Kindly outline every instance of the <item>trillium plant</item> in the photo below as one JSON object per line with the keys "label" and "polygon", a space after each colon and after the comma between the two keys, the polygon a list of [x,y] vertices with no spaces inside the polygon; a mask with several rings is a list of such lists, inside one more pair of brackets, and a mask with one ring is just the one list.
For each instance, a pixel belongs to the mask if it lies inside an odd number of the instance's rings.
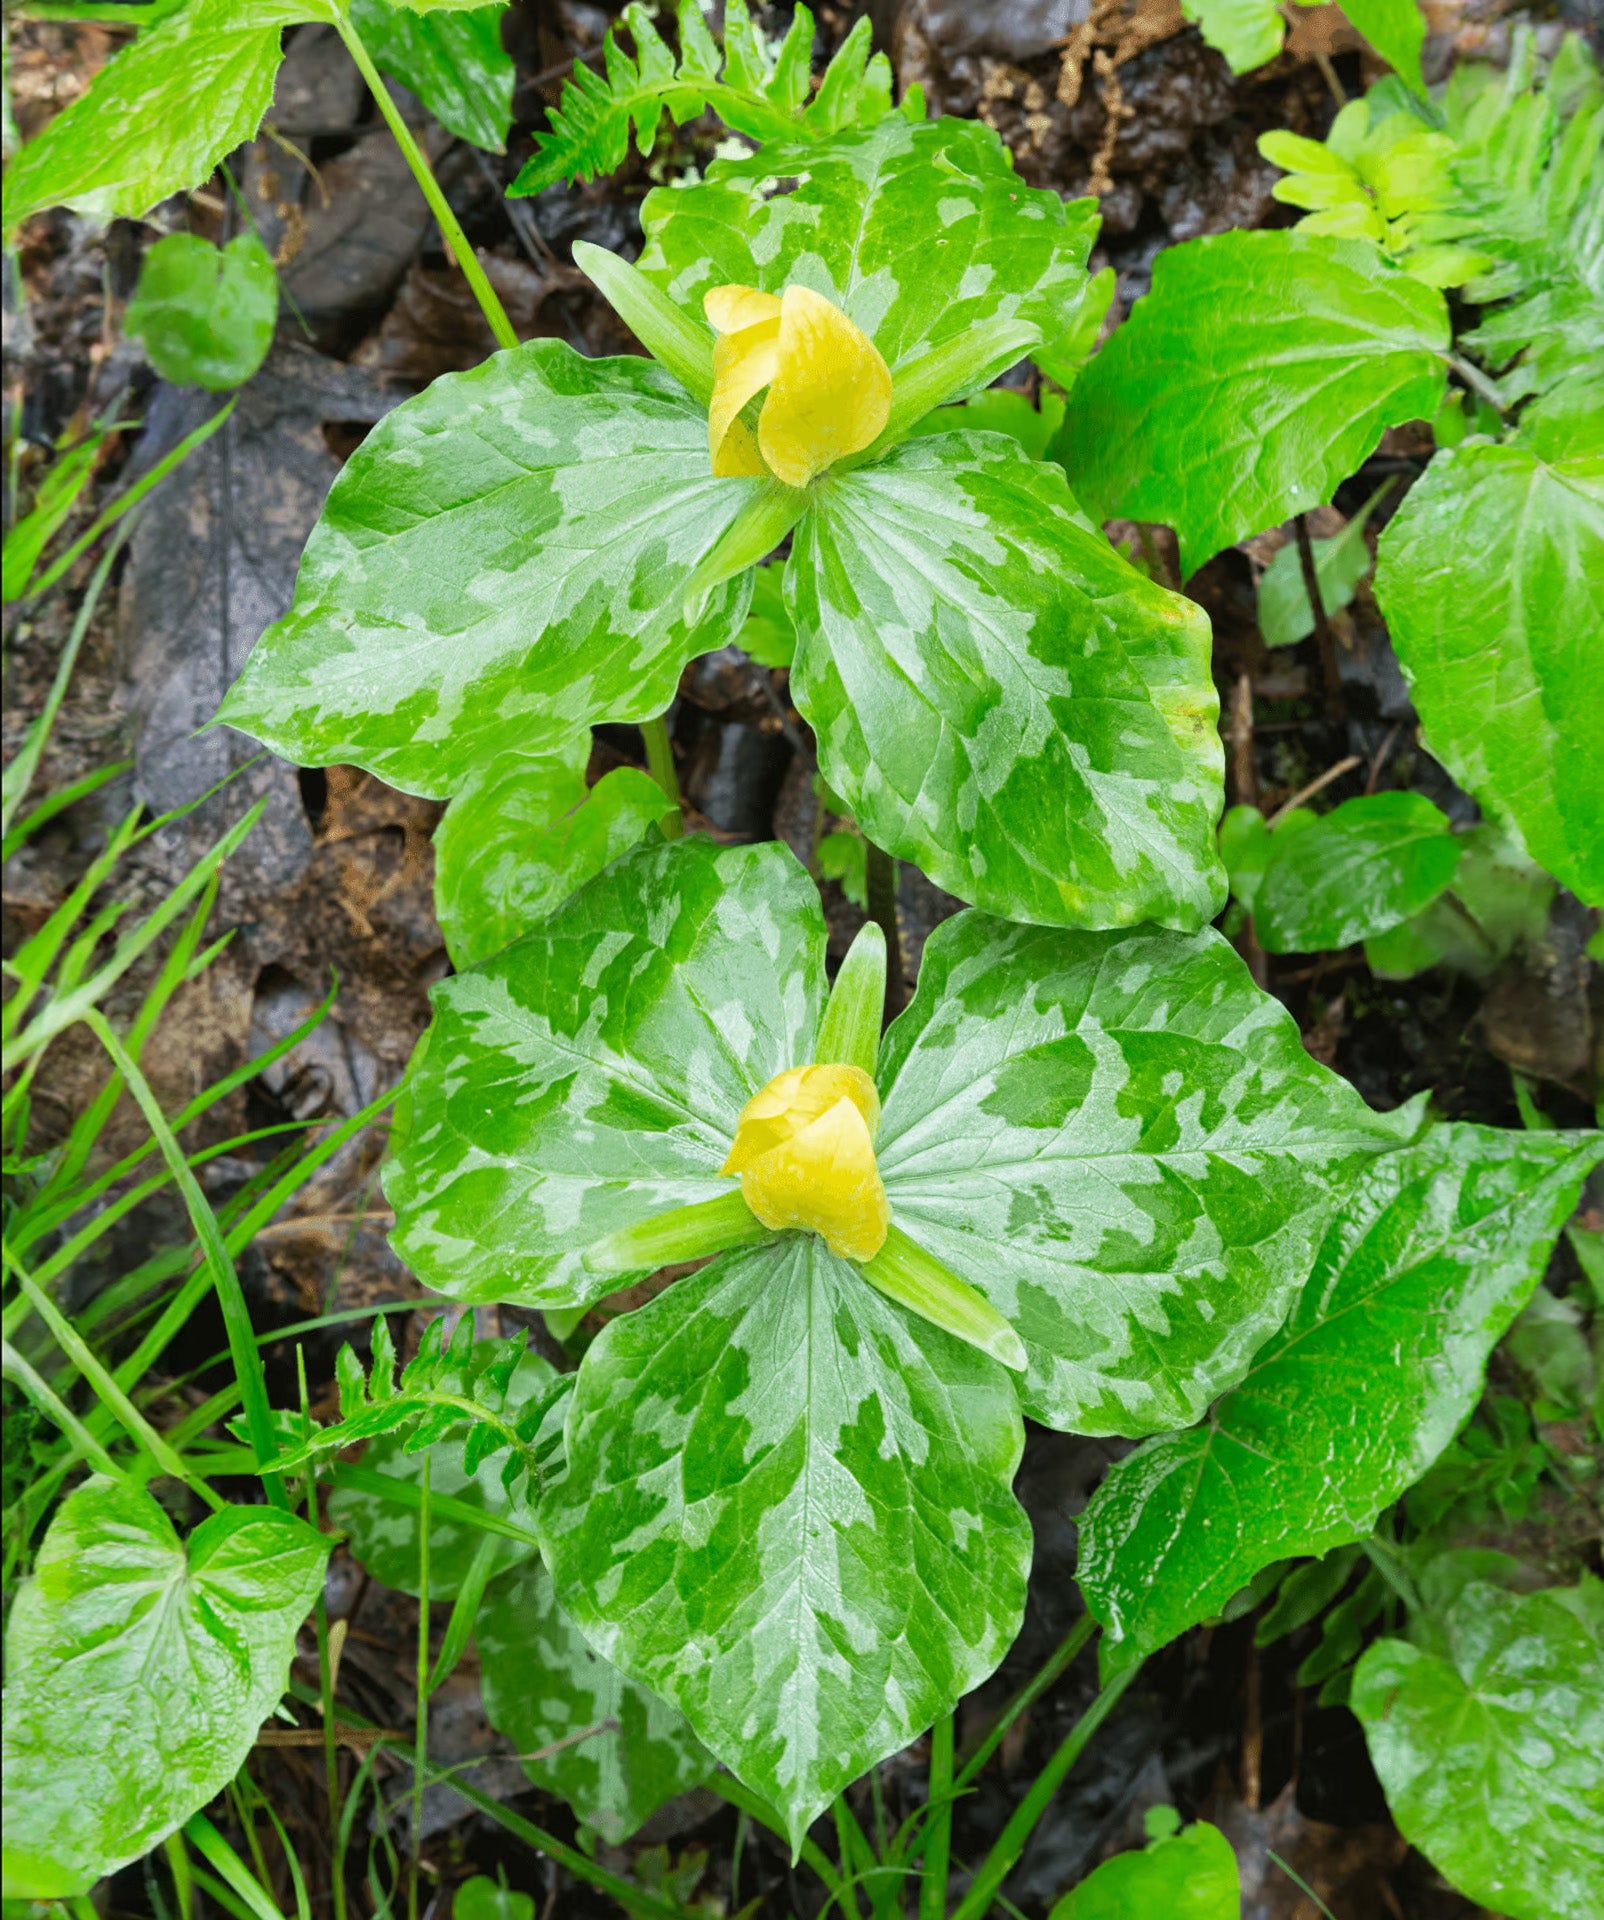
{"label": "trillium plant", "polygon": [[[893,102],[863,22],[812,88],[808,13],[773,50],[731,0],[721,52],[691,0],[672,54],[642,7],[568,91],[514,192],[598,172],[709,106],[753,144],[645,197],[638,259],[577,242],[573,257],[646,351],[593,360],[550,338],[518,344],[474,267],[501,350],[396,406],[345,463],[304,552],[292,608],[258,641],[218,718],[297,764],[353,764],[445,805],[436,898],[456,972],[436,988],[384,1171],[397,1252],[447,1302],[539,1310],[570,1344],[566,1374],[460,1324],[394,1377],[387,1335],[341,1363],[341,1419],[257,1447],[269,1487],[361,1439],[330,1514],[389,1583],[454,1603],[448,1647],[479,1633],[489,1714],[600,1833],[621,1840],[676,1791],[709,1779],[817,1862],[809,1828],[868,1768],[930,1733],[926,1919],[944,1910],[955,1710],[1019,1636],[1033,1537],[1013,1488],[1026,1424],[1131,1442],[1084,1515],[1078,1579],[1100,1636],[1104,1713],[1145,1657],[1191,1625],[1258,1603],[1295,1562],[1387,1565],[1393,1634],[1339,1665],[1403,1828],[1466,1892],[1502,1913],[1581,1920],[1598,1885],[1581,1758],[1557,1790],[1496,1715],[1467,1734],[1457,1708],[1518,1684],[1486,1622],[1519,1612],[1544,1656],[1543,1737],[1601,1708],[1565,1665],[1595,1643],[1591,1597],[1514,1596],[1489,1579],[1421,1581],[1375,1530],[1474,1412],[1491,1348],[1528,1301],[1602,1146],[1598,1135],[1437,1124],[1418,1102],[1384,1115],[1320,1063],[1212,920],[1257,913],[1269,948],[1390,937],[1398,954],[1480,861],[1538,862],[1589,904],[1601,902],[1599,790],[1597,311],[1577,293],[1599,226],[1597,77],[1582,63],[1437,95],[1395,80],[1332,138],[1273,149],[1357,211],[1294,231],[1212,236],[1161,255],[1151,292],[1094,357],[1112,277],[1087,275],[1097,206],[1026,187],[992,129]],[[1175,527],[1183,570],[1332,496],[1394,424],[1435,418],[1443,447],[1385,531],[1377,583],[1432,746],[1485,812],[1476,843],[1419,795],[1371,795],[1356,814],[1228,824],[1208,616],[1113,545],[1100,521],[1116,513]],[[872,873],[906,860],[964,904],[927,940],[909,1004],[879,916],[830,978],[818,881],[788,849],[686,834],[664,718],[689,661],[782,633],[792,701]],[[213,160],[202,139],[112,183],[88,135],[185,46],[271,71],[284,23],[330,17],[367,70],[384,7],[190,4],[144,34],[19,166],[31,200],[136,212]],[[253,1708],[321,1560],[316,1535],[273,1507],[297,1557],[246,1653]],[[204,1581],[240,1530],[211,1519],[184,1548],[151,1502],[136,1517],[152,1582]],[[93,1627],[91,1602],[46,1560],[13,1620],[29,1646]],[[1539,1809],[1496,1857],[1468,1839],[1466,1804],[1516,1790]],[[983,389],[1027,357],[1061,397],[1023,425]],[[638,724],[646,763],[585,785],[593,727]],[[86,1870],[56,1810],[27,1844],[45,1892]],[[1153,1836],[1163,1873],[1219,1872],[1220,1838]],[[63,1739],[44,1681],[23,1681],[31,1752]],[[1024,1835],[987,1861],[957,1911],[981,1920]],[[177,1800],[126,1845],[106,1839],[97,1872],[173,1830]],[[1426,171],[1375,171],[1407,134]],[[195,1620],[161,1629],[174,1662]]]}

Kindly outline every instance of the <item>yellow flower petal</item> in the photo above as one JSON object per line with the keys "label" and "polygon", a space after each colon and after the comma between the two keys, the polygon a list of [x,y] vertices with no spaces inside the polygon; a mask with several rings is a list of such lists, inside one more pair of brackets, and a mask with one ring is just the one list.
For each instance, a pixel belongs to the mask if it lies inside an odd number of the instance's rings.
{"label": "yellow flower petal", "polygon": [[766,472],[749,432],[738,417],[746,402],[775,379],[781,321],[774,317],[720,336],[714,347],[714,391],[709,414],[709,446],[713,472],[717,476],[759,474]]}
{"label": "yellow flower petal", "polygon": [[891,406],[891,376],[883,358],[868,337],[831,302],[807,288],[793,285],[784,290],[778,331],[777,364],[759,422],[759,443],[763,458],[776,477],[792,487],[802,487],[837,460],[871,445],[885,426]]}
{"label": "yellow flower petal", "polygon": [[756,1218],[772,1230],[800,1229],[820,1234],[832,1252],[842,1258],[866,1262],[882,1249],[889,1226],[889,1208],[864,1114],[852,1099],[844,1096],[788,1140],[760,1155],[741,1176],[742,1197]]}
{"label": "yellow flower petal", "polygon": [[741,1111],[731,1152],[720,1170],[723,1175],[741,1174],[761,1156],[792,1139],[845,1098],[859,1110],[872,1141],[880,1120],[880,1103],[872,1079],[861,1069],[841,1063],[795,1067],[775,1076]]}
{"label": "yellow flower petal", "polygon": [[780,319],[781,303],[779,297],[739,284],[730,284],[712,289],[704,296],[704,312],[715,330],[722,334],[737,332],[763,321]]}

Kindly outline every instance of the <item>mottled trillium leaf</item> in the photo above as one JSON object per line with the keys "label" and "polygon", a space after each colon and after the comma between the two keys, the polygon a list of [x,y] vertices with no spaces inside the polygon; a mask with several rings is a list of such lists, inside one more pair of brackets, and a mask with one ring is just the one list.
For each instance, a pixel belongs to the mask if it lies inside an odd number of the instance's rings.
{"label": "mottled trillium leaf", "polygon": [[434,840],[436,909],[454,965],[470,966],[507,946],[648,833],[671,808],[662,788],[647,775],[629,766],[613,769],[586,792],[583,773],[591,739],[586,729],[545,753],[505,753],[471,775],[451,802]]}
{"label": "mottled trillium leaf", "polygon": [[648,718],[666,708],[687,658],[735,638],[747,606],[749,575],[711,593],[693,632],[682,611],[690,575],[763,483],[709,473],[706,413],[665,370],[639,357],[587,360],[559,341],[536,341],[439,380],[385,417],[356,451],[336,481],[304,555],[292,610],[257,642],[219,717],[302,764],[356,763],[409,791],[444,797],[484,763],[561,723]]}
{"label": "mottled trillium leaf", "polygon": [[1241,1891],[1238,1864],[1230,1843],[1218,1828],[1201,1821],[1140,1851],[1121,1852],[1100,1865],[1053,1907],[1048,1920],[1160,1920],[1241,1920]]}
{"label": "mottled trillium leaf", "polygon": [[1569,1590],[1520,1595],[1473,1581],[1418,1636],[1421,1643],[1381,1639],[1359,1661],[1350,1697],[1398,1828],[1469,1899],[1513,1920],[1595,1920],[1604,1904],[1604,1648]]}
{"label": "mottled trillium leaf", "polygon": [[600,1652],[678,1707],[705,1745],[782,1814],[794,1846],[838,1791],[913,1738],[993,1670],[1020,1627],[1031,1548],[1029,1522],[1010,1491],[1024,1436],[1008,1373],[975,1349],[893,1306],[811,1235],[787,1235],[770,1247],[725,1255],[634,1313],[613,1321],[584,1357],[567,1427],[568,1471],[541,1505],[546,1552],[561,1602]]}
{"label": "mottled trillium leaf", "polygon": [[[869,336],[892,369],[988,320],[1015,318],[1039,326],[1045,343],[1037,356],[1051,373],[1053,342],[1069,331],[1089,288],[1084,266],[1097,225],[1095,201],[1062,202],[1054,192],[1026,188],[999,136],[978,122],[949,118],[913,124],[896,114],[870,128],[845,130],[824,146],[767,143],[750,159],[716,161],[705,184],[654,190],[641,207],[647,243],[638,265],[681,307],[701,317],[703,295],[714,286],[739,282],[776,295],[795,282],[830,298]],[[796,182],[774,193],[775,178]]]}
{"label": "mottled trillium leaf", "polygon": [[125,313],[125,333],[141,339],[155,372],[169,382],[220,391],[239,386],[257,372],[271,343],[278,312],[278,281],[271,257],[256,233],[241,234],[220,249],[198,235],[177,232],[157,241],[145,254],[135,294]]}
{"label": "mottled trillium leaf", "polygon": [[1169,248],[1155,262],[1152,290],[1081,375],[1070,399],[1059,447],[1075,494],[1099,517],[1117,515],[1172,525],[1179,535],[1183,573],[1190,574],[1218,550],[1323,502],[1373,452],[1387,426],[1434,415],[1444,394],[1449,328],[1444,297],[1394,266],[1369,242],[1282,231],[1217,235]]}
{"label": "mottled trillium leaf", "polygon": [[352,19],[377,67],[411,90],[447,131],[488,152],[503,153],[510,126],[515,69],[501,41],[502,3],[422,13],[387,0],[353,0]]}
{"label": "mottled trillium leaf", "polygon": [[583,1304],[617,1288],[617,1278],[588,1272],[579,1259],[585,1247],[618,1228],[733,1191],[720,1174],[742,1107],[777,1073],[810,1058],[824,990],[823,921],[816,888],[802,867],[777,843],[734,850],[695,840],[637,845],[510,949],[436,988],[428,1050],[412,1084],[412,1124],[384,1184],[398,1217],[396,1249],[431,1286],[458,1299],[507,1301],[543,1307]]}
{"label": "mottled trillium leaf", "polygon": [[817,734],[821,772],[872,840],[962,898],[1007,916],[1054,924],[1108,926],[1146,919],[1196,929],[1220,908],[1225,887],[1212,832],[1221,802],[1221,751],[1206,618],[1193,604],[1151,583],[1079,519],[1059,469],[1031,461],[1013,440],[989,433],[915,438],[875,465],[825,478],[796,534],[785,589],[798,634],[792,695]]}
{"label": "mottled trillium leaf", "polygon": [[967,913],[940,926],[926,947],[915,999],[886,1035],[877,1076],[884,1110],[876,1148],[895,1223],[989,1299],[1024,1339],[1031,1365],[1021,1389],[1025,1412],[1049,1425],[1083,1433],[1147,1434],[1195,1421],[1280,1322],[1326,1224],[1334,1191],[1368,1155],[1398,1143],[1402,1121],[1371,1113],[1351,1087],[1309,1059],[1292,1020],[1259,989],[1218,934],[1080,933],[1021,927]]}
{"label": "mottled trillium leaf", "polygon": [[1539,405],[1507,444],[1468,443],[1437,455],[1380,538],[1375,588],[1420,715],[1426,744],[1489,813],[1512,821],[1536,860],[1591,905],[1604,903],[1604,757],[1598,752],[1598,716],[1604,712],[1604,648],[1599,645],[1599,607],[1604,604],[1604,405],[1593,406],[1579,387]]}
{"label": "mottled trillium leaf", "polygon": [[486,1718],[526,1756],[568,1741],[543,1759],[522,1758],[525,1772],[536,1785],[565,1799],[581,1820],[612,1845],[622,1844],[666,1801],[708,1779],[716,1763],[675,1708],[604,1660],[585,1640],[557,1602],[550,1576],[537,1558],[495,1580],[486,1591],[475,1629]]}
{"label": "mottled trillium leaf", "polygon": [[1295,1555],[1318,1555],[1369,1534],[1378,1515],[1419,1478],[1457,1431],[1479,1398],[1488,1354],[1531,1294],[1590,1168],[1604,1158],[1604,1141],[1597,1135],[1515,1133],[1457,1124],[1434,1128],[1417,1144],[1380,1157],[1363,1173],[1329,1230],[1287,1324],[1256,1356],[1244,1380],[1215,1404],[1203,1426],[1158,1438],[1117,1464],[1093,1498],[1082,1521],[1079,1578],[1090,1609],[1106,1627],[1104,1669],[1114,1670],[1162,1646],[1194,1622],[1218,1613],[1263,1567]]}
{"label": "mottled trillium leaf", "polygon": [[1297,835],[1271,834],[1265,867],[1252,904],[1259,943],[1271,953],[1327,951],[1380,934],[1419,913],[1453,882],[1461,851],[1447,817],[1426,796],[1410,791],[1394,791],[1357,797],[1318,817]]}
{"label": "mottled trillium leaf", "polygon": [[[472,1475],[465,1470],[466,1430],[408,1453],[405,1431],[382,1434],[367,1444],[359,1461],[366,1474],[377,1474],[412,1491],[421,1487],[426,1458],[429,1464],[431,1498],[442,1495],[459,1506],[504,1517],[531,1532],[526,1543],[503,1534],[494,1536],[493,1572],[515,1566],[536,1551],[531,1508],[523,1494],[510,1500],[501,1479],[509,1456],[503,1450],[480,1462]],[[366,1487],[336,1486],[328,1501],[330,1518],[348,1534],[352,1553],[371,1577],[398,1591],[416,1594],[420,1587],[419,1513],[412,1501],[389,1500]],[[452,1600],[465,1582],[487,1534],[468,1520],[444,1517],[438,1511],[430,1514],[430,1589],[433,1600]],[[539,1355],[524,1353],[509,1384],[503,1410],[510,1418],[551,1385],[556,1371]],[[474,1357],[482,1362],[493,1343],[479,1342]]]}
{"label": "mottled trillium leaf", "polygon": [[30,215],[57,204],[99,217],[141,217],[169,195],[201,185],[231,152],[254,135],[271,101],[284,26],[328,16],[316,0],[193,0],[193,4],[158,21],[110,61],[84,94],[11,160],[5,179],[5,230],[9,236]]}
{"label": "mottled trillium leaf", "polygon": [[286,1686],[297,1634],[320,1587],[331,1540],[288,1513],[265,1507],[229,1507],[209,1517],[183,1542],[154,1498],[98,1476],[69,1494],[52,1520],[31,1576],[17,1592],[6,1637],[4,1874],[7,1897],[48,1898],[87,1893],[96,1880],[144,1854],[210,1801],[237,1772]]}

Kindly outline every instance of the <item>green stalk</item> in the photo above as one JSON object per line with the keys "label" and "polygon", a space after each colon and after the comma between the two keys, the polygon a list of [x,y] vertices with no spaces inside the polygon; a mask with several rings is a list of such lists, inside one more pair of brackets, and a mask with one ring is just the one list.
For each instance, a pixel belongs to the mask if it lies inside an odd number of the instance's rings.
{"label": "green stalk", "polygon": [[1067,1774],[1139,1670],[1139,1663],[1134,1663],[1106,1685],[1076,1723],[1032,1785],[986,1857],[952,1920],[982,1920]]}
{"label": "green stalk", "polygon": [[683,835],[682,803],[666,715],[640,722],[650,774],[659,785],[670,802],[673,810],[661,823],[665,838],[676,839]]}
{"label": "green stalk", "polygon": [[94,1392],[162,1471],[188,1486],[216,1511],[226,1504],[200,1479],[193,1474],[160,1433],[147,1422],[68,1321],[5,1247],[3,1261],[63,1352],[83,1376]]}
{"label": "green stalk", "polygon": [[[790,1846],[790,1838],[783,1820],[776,1810],[731,1773],[719,1772],[707,1784],[718,1796]],[[825,1853],[810,1838],[804,1837],[799,1856],[820,1879],[831,1896],[839,1903],[844,1900],[845,1890],[841,1875]]]}
{"label": "green stalk", "polygon": [[872,1865],[873,1857],[844,1796],[838,1795],[831,1806],[843,1878],[838,1897],[844,1920],[863,1920],[858,1903],[855,1882],[862,1870],[862,1860],[866,1856]]}
{"label": "green stalk", "polygon": [[270,1502],[288,1512],[289,1502],[281,1477],[272,1468],[278,1449],[261,1356],[239,1280],[215,1215],[175,1139],[145,1077],[126,1052],[102,1014],[92,1007],[83,1016],[85,1024],[95,1033],[139,1105],[180,1190],[210,1270],[228,1336],[231,1358],[240,1387],[248,1433]]}
{"label": "green stalk", "polygon": [[420,1487],[419,1554],[419,1617],[416,1674],[415,1748],[412,1790],[412,1825],[408,1869],[408,1920],[418,1920],[418,1872],[422,1838],[421,1829],[424,1768],[426,1764],[428,1727],[429,1670],[430,1500],[432,1453],[425,1449]]}
{"label": "green stalk", "polygon": [[437,182],[428,161],[414,139],[346,9],[337,1],[333,8],[334,23],[399,146],[439,226],[442,235],[465,276],[500,348],[513,349],[520,344],[509,318]]}
{"label": "green stalk", "polygon": [[924,1875],[920,1885],[919,1920],[945,1920],[951,1832],[954,1725],[951,1712],[938,1719],[931,1731],[931,1751],[927,1799],[932,1809],[926,1831]]}
{"label": "green stalk", "polygon": [[1089,1614],[1083,1614],[1052,1656],[1008,1702],[974,1753],[965,1761],[954,1783],[954,1792],[962,1792],[981,1771],[1002,1742],[1007,1732],[1021,1713],[1038,1699],[1068,1668],[1097,1632],[1096,1623]]}

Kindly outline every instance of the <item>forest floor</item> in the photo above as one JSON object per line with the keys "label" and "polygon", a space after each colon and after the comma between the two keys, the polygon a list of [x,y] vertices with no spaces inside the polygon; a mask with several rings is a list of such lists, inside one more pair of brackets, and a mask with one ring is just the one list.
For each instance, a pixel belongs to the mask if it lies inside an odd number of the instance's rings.
{"label": "forest floor", "polygon": [[[291,1030],[337,981],[332,1013],[310,1038],[207,1117],[191,1146],[280,1120],[338,1120],[393,1086],[428,1018],[428,991],[449,965],[431,903],[431,834],[441,810],[349,767],[301,773],[204,724],[260,631],[289,605],[298,554],[341,463],[385,412],[440,372],[473,366],[493,348],[487,329],[331,28],[295,29],[266,135],[237,155],[237,178],[296,308],[226,428],[168,482],[129,540],[91,627],[35,789],[52,793],[116,759],[127,769],[33,838],[4,871],[7,952],[56,909],[132,800],[161,811],[223,790],[137,849],[121,871],[125,894],[157,899],[248,806],[265,799],[266,816],[226,867],[212,930],[235,932],[226,952],[178,995],[144,1058],[169,1112]],[[922,82],[932,111],[981,116],[1007,139],[1027,183],[1100,198],[1104,232],[1091,264],[1117,269],[1116,319],[1140,296],[1161,247],[1232,227],[1289,224],[1255,137],[1278,126],[1317,136],[1375,69],[1334,6],[1298,10],[1286,52],[1238,80],[1168,0],[875,1],[871,11],[902,85]],[[1472,1913],[1392,1826],[1356,1719],[1296,1683],[1309,1632],[1258,1650],[1246,1619],[1193,1632],[1151,1661],[1051,1805],[1006,1891],[1032,1917],[1104,1854],[1141,1842],[1144,1810],[1163,1802],[1222,1826],[1238,1850],[1250,1920],[1457,1920]],[[1519,1126],[1512,1070],[1539,1082],[1555,1122],[1582,1124],[1591,1033],[1583,926],[1557,919],[1548,945],[1483,986],[1438,971],[1401,984],[1373,977],[1359,950],[1313,958],[1247,957],[1298,1020],[1309,1051],[1386,1109],[1427,1088],[1442,1116]],[[1407,692],[1367,586],[1340,621],[1335,654],[1263,645],[1253,583],[1285,531],[1222,553],[1186,586],[1212,617],[1231,800],[1277,808],[1335,769],[1331,798],[1407,783],[1462,818],[1467,804],[1420,748]],[[711,124],[693,125],[613,177],[512,203],[503,194],[573,59],[594,55],[612,11],[580,0],[531,0],[512,6],[505,35],[521,72],[509,153],[491,157],[437,135],[431,148],[445,188],[522,337],[561,337],[589,355],[637,349],[569,259],[577,238],[633,254],[644,191],[709,155]],[[158,383],[118,323],[156,226],[50,214],[31,222],[6,288],[5,395],[23,483],[73,424],[116,413],[85,510],[152,465],[217,403]],[[731,843],[779,837],[808,858],[820,832],[810,736],[776,673],[727,648],[687,669],[671,723],[691,824]],[[344,1148],[252,1246],[241,1268],[259,1328],[402,1302],[410,1346],[439,1307],[390,1251],[375,1174],[385,1137],[376,1127]],[[1038,1541],[1025,1630],[1003,1669],[960,1710],[960,1746],[1062,1639],[1076,1617],[1075,1518],[1119,1444],[1031,1430],[1018,1486]],[[700,1790],[671,1803],[602,1864],[683,1879],[710,1912],[809,1915],[820,1898],[770,1837]],[[417,1603],[369,1580],[341,1550],[328,1577],[329,1612],[345,1624],[341,1687],[379,1726],[410,1726]],[[497,1870],[557,1920],[618,1911],[442,1786],[426,1797],[426,1854],[441,1887]],[[956,1815],[954,1861],[982,1855],[1097,1684],[1084,1658],[1023,1716]],[[575,1834],[568,1808],[533,1789],[483,1715],[472,1652],[431,1708],[433,1755],[564,1840]],[[12,87],[24,135],[72,100],[119,41],[115,27],[24,23],[13,28]],[[22,611],[7,628],[4,740],[8,760],[42,705],[78,603],[86,562],[62,592]],[[278,1746],[257,1753],[256,1777],[292,1833],[321,1848],[321,1756]],[[1508,43],[1496,0],[1433,0],[1427,69]],[[36,1124],[60,1138],[99,1082],[93,1049],[62,1044],[36,1103]],[[1335,531],[1386,475],[1413,471],[1431,444],[1401,429],[1314,520],[1315,533]],[[188,1231],[177,1204],[143,1208],[103,1247],[103,1279]],[[898,903],[910,982],[928,930],[958,904],[904,867]],[[922,1796],[927,1756],[918,1744],[880,1769],[893,1823]],[[303,1338],[313,1412],[332,1412],[337,1326]],[[202,192],[163,218],[221,239],[237,219],[226,198]],[[224,1346],[216,1319],[203,1314],[168,1358],[175,1378]],[[518,1328],[557,1366],[574,1365],[537,1316],[502,1307],[484,1330]],[[644,759],[634,728],[602,728],[590,772]],[[275,1403],[296,1400],[295,1352],[287,1340],[267,1351]],[[826,882],[834,963],[863,915]],[[1127,531],[1177,586],[1167,531]],[[223,1196],[250,1171],[227,1154],[207,1165],[209,1191]],[[114,1886],[116,1911],[150,1912],[137,1869]],[[817,7],[825,53],[851,25],[851,7]],[[204,1371],[173,1394],[197,1405],[216,1382]],[[755,8],[773,30],[790,9]]]}

